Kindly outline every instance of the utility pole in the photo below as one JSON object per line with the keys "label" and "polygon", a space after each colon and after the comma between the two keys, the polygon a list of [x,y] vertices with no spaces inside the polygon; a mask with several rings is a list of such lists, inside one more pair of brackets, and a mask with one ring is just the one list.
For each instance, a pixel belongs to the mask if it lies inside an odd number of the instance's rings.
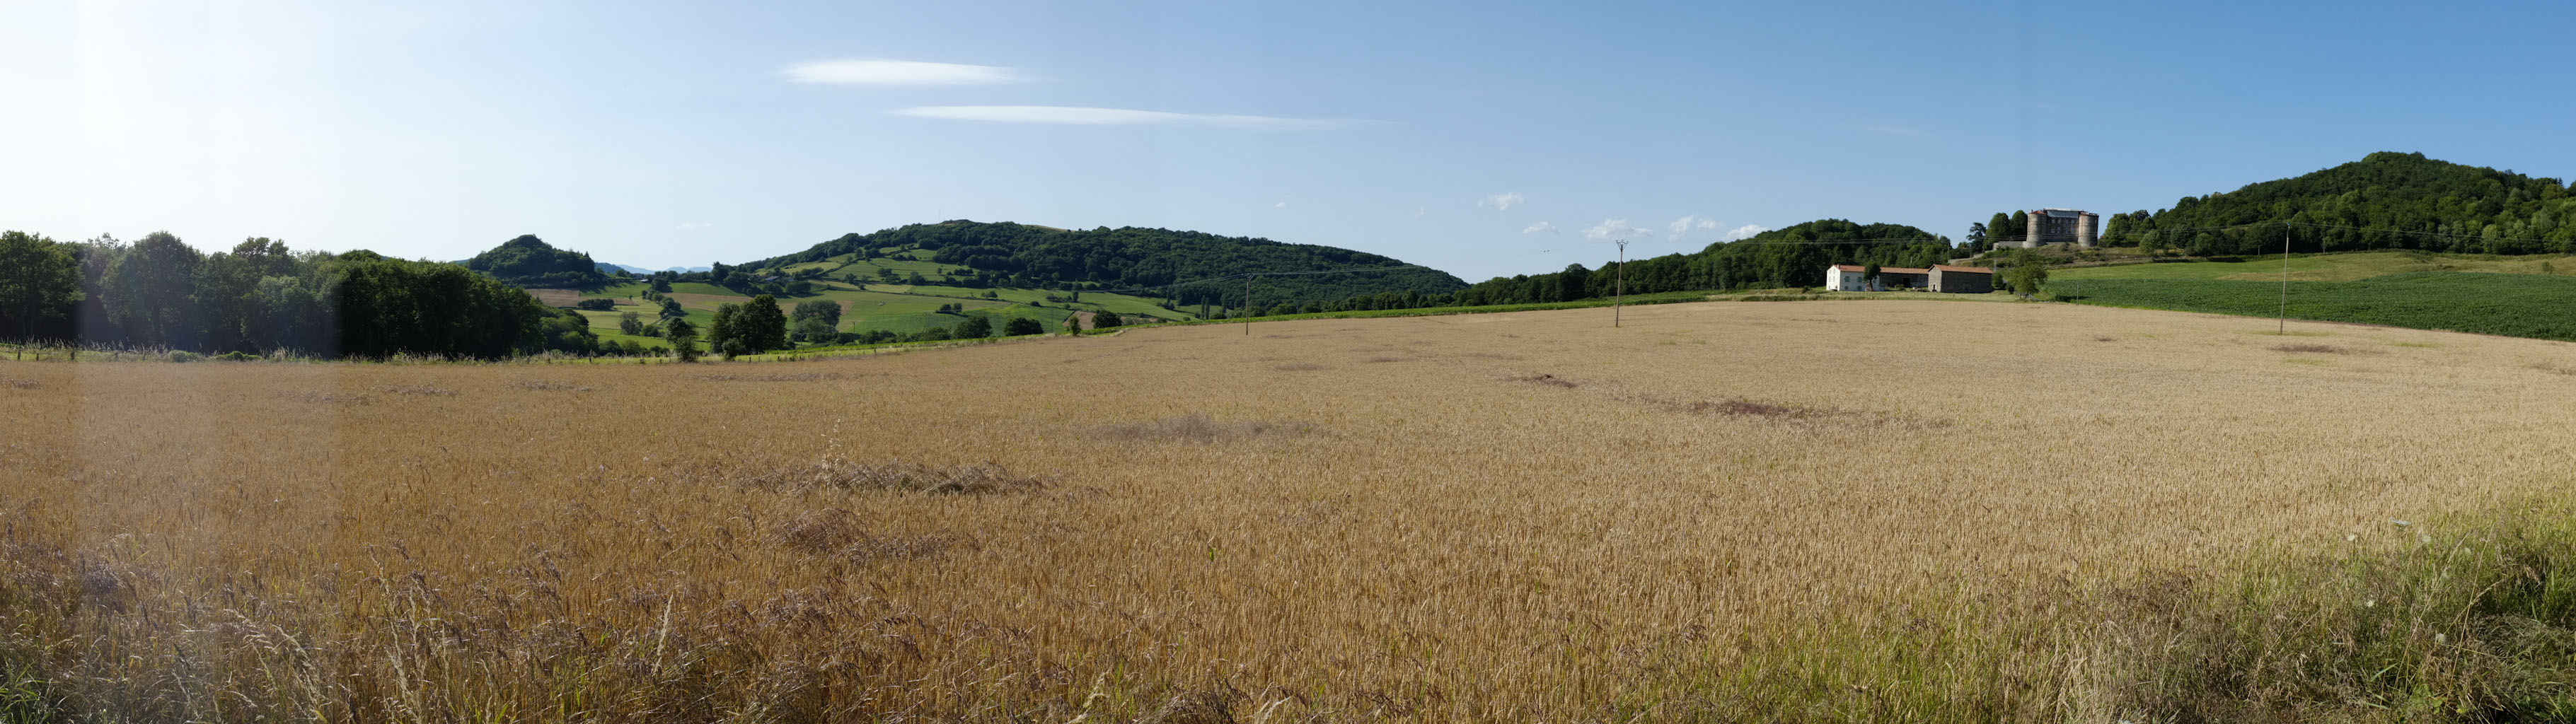
{"label": "utility pole", "polygon": [[2290,266],[2289,262],[2291,235],[2290,227],[2285,224],[2284,235],[2284,261],[2279,312],[2276,334],[2286,335],[2286,297],[2289,280]]}
{"label": "utility pole", "polygon": [[1620,327],[1621,311],[1624,301],[1624,250],[1628,240],[1620,239],[1615,242],[1619,250],[1619,258],[1616,276],[1614,299],[1614,328]]}

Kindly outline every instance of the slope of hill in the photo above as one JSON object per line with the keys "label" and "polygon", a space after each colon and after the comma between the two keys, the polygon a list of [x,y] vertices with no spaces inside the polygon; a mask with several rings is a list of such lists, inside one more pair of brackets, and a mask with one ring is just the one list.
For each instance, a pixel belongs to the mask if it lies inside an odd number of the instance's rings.
{"label": "slope of hill", "polygon": [[2379,152],[2357,161],[2297,177],[2251,184],[2232,192],[2181,198],[2171,209],[2114,214],[2106,218],[2105,244],[2134,245],[2145,242],[2204,256],[2277,252],[2284,242],[2285,227],[2274,225],[2248,229],[2211,228],[2292,221],[2286,232],[2295,251],[2414,249],[2446,252],[2512,254],[2576,252],[2576,197],[2562,181],[2429,159],[2418,153]]}
{"label": "slope of hill", "polygon": [[484,252],[464,262],[469,269],[488,275],[506,284],[522,287],[591,287],[606,283],[607,279],[588,254],[555,248],[533,235],[522,235]]}
{"label": "slope of hill", "polygon": [[2267,317],[2282,314],[2295,319],[2359,323],[2558,340],[2576,340],[2576,322],[2563,313],[2568,299],[2576,299],[2576,275],[2576,263],[2553,257],[2490,257],[2434,254],[2410,251],[2295,256],[2285,268],[2278,254],[2246,260],[2143,264],[2067,269],[2053,273],[2046,289],[2058,299],[2088,304]]}
{"label": "slope of hill", "polygon": [[[1898,267],[1924,267],[1954,255],[1949,239],[1911,226],[1884,223],[1863,225],[1840,219],[1824,219],[1763,232],[1745,240],[1714,243],[1695,253],[1679,253],[1628,262],[1624,284],[1628,294],[1696,290],[1720,290],[1804,286],[1819,283],[1823,267],[1833,264],[1875,264]],[[1575,263],[1558,272],[1491,279],[1457,294],[1460,305],[1507,304],[1564,301],[1612,295],[1619,274],[1615,263],[1594,270]]]}
{"label": "slope of hill", "polygon": [[[865,234],[848,234],[797,253],[754,262],[746,267],[846,279],[854,266],[878,282],[910,281],[919,272],[923,280],[976,288],[1127,290],[1168,299],[1178,306],[1215,305],[1233,307],[1243,304],[1241,284],[1204,281],[1249,272],[1292,272],[1363,267],[1405,267],[1398,259],[1341,248],[1154,228],[1071,230],[1004,222],[988,223],[959,220],[932,224],[917,224]],[[1265,277],[1254,288],[1255,305],[1333,300],[1383,293],[1431,295],[1454,292],[1467,286],[1454,276],[1433,269],[1414,267],[1342,274]],[[901,264],[869,264],[877,259]]]}

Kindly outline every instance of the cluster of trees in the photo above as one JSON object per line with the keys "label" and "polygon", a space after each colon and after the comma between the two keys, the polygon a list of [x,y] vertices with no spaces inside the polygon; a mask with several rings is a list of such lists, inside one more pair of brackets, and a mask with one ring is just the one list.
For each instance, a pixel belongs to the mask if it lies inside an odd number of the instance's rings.
{"label": "cluster of trees", "polygon": [[[2427,159],[2420,153],[2379,152],[2357,161],[2293,178],[2252,184],[2232,192],[2180,198],[2171,209],[2106,215],[2102,244],[2178,250],[2200,256],[2276,253],[2286,241],[2300,252],[2393,249],[2492,254],[2576,253],[2576,192],[2559,180]],[[2212,228],[2261,224],[2240,229]]]}
{"label": "cluster of trees", "polygon": [[[1890,224],[1862,224],[1831,218],[1768,231],[1740,241],[1714,243],[1695,253],[1679,253],[1627,262],[1624,287],[1631,294],[1697,290],[1729,290],[1809,286],[1817,282],[1824,267],[1835,264],[1871,264],[1900,267],[1925,267],[1960,254],[1948,239],[1911,226]],[[1556,273],[1498,277],[1457,292],[1452,302],[1459,305],[1517,304],[1567,301],[1610,296],[1621,270],[1613,262],[1595,270],[1575,263]]]}
{"label": "cluster of trees", "polygon": [[523,288],[590,288],[608,283],[609,279],[588,254],[558,249],[532,235],[522,235],[477,255],[463,263],[467,268],[489,275],[503,283]]}
{"label": "cluster of trees", "polygon": [[0,238],[0,333],[22,339],[125,348],[156,348],[199,352],[263,354],[280,350],[321,357],[383,358],[399,354],[489,359],[554,350],[577,354],[625,352],[627,348],[602,345],[577,313],[547,308],[523,291],[455,264],[392,259],[364,250],[335,254],[293,251],[280,241],[256,237],[214,254],[202,253],[163,231],[129,244],[108,236],[77,242],[58,242],[40,235],[11,231]]}
{"label": "cluster of trees", "polygon": [[765,294],[752,297],[748,302],[722,304],[715,312],[706,335],[710,351],[720,354],[727,359],[746,354],[755,354],[789,348],[787,316],[779,307],[775,297]]}
{"label": "cluster of trees", "polygon": [[[871,258],[886,249],[931,249],[936,263],[962,265],[960,286],[1061,289],[1153,287],[1248,272],[1291,271],[1404,265],[1393,258],[1333,247],[1152,228],[1066,230],[1009,223],[985,223],[957,220],[933,224],[917,224],[865,234],[848,234],[797,253],[755,262],[750,268],[776,268],[848,254]],[[1373,272],[1264,279],[1255,301],[1259,304],[1341,298],[1388,291],[1424,294],[1455,292],[1467,285],[1453,276],[1435,270],[1412,268]],[[1167,294],[1179,305],[1243,303],[1219,285],[1174,286]]]}

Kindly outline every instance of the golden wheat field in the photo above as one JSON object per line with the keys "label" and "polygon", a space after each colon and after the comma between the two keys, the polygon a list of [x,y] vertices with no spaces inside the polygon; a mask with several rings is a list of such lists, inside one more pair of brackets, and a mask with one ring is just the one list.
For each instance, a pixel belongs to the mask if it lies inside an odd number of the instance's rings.
{"label": "golden wheat field", "polygon": [[2062,305],[1891,302],[1682,304],[1593,310],[1139,329],[872,357],[699,365],[0,363],[0,657],[90,720],[506,722],[889,721],[1471,721],[1902,720],[1947,704],[2024,720],[2110,720],[2127,685],[2094,653],[2031,632],[2111,626],[2060,607],[2084,595],[2185,585],[2260,549],[2327,550],[2401,536],[2509,501],[2576,493],[2576,345],[2301,322],[2274,336],[2273,321]]}

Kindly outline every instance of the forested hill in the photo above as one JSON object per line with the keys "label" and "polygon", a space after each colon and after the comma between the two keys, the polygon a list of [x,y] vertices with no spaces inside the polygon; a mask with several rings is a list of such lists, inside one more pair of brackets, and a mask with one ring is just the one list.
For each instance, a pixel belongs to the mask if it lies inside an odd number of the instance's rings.
{"label": "forested hill", "polygon": [[[1925,267],[1958,254],[1948,239],[1908,225],[1859,223],[1828,218],[1764,232],[1745,240],[1715,243],[1695,253],[1679,253],[1628,262],[1624,288],[1630,293],[1810,286],[1822,282],[1824,267],[1834,264],[1878,264],[1891,267]],[[1575,263],[1558,272],[1490,279],[1459,293],[1459,304],[1503,304],[1566,301],[1612,295],[1618,271],[1614,263],[1594,270]]]}
{"label": "forested hill", "polygon": [[[2171,209],[2114,214],[2106,218],[2105,244],[2134,245],[2142,242],[2202,255],[2252,254],[2280,250],[2286,232],[2294,249],[2301,252],[2382,249],[2417,249],[2446,252],[2514,254],[2576,252],[2576,197],[2562,181],[2429,159],[2418,153],[2379,152],[2356,161],[2296,177],[2252,184],[2231,192],[2181,198]],[[2257,224],[2253,229],[2212,229]]]}
{"label": "forested hill", "polygon": [[[1368,267],[1406,266],[1399,259],[1334,247],[1152,228],[1069,230],[1005,222],[989,223],[958,220],[932,224],[917,224],[865,234],[848,234],[797,253],[750,263],[752,268],[777,268],[805,262],[859,260],[918,249],[931,252],[931,261],[976,269],[982,285],[995,287],[1120,289],[1147,288],[1252,272],[1289,272]],[[1424,267],[1371,272],[1263,277],[1257,282],[1255,302],[1264,305],[1342,299],[1385,292],[1431,294],[1453,293],[1467,284],[1447,273]],[[1185,284],[1172,290],[1178,304],[1240,305],[1241,282],[1222,284]],[[1158,289],[1139,293],[1162,297]]]}
{"label": "forested hill", "polygon": [[532,235],[522,235],[484,252],[463,263],[468,268],[488,275],[506,284],[526,288],[592,287],[607,283],[607,278],[588,254],[558,249]]}

